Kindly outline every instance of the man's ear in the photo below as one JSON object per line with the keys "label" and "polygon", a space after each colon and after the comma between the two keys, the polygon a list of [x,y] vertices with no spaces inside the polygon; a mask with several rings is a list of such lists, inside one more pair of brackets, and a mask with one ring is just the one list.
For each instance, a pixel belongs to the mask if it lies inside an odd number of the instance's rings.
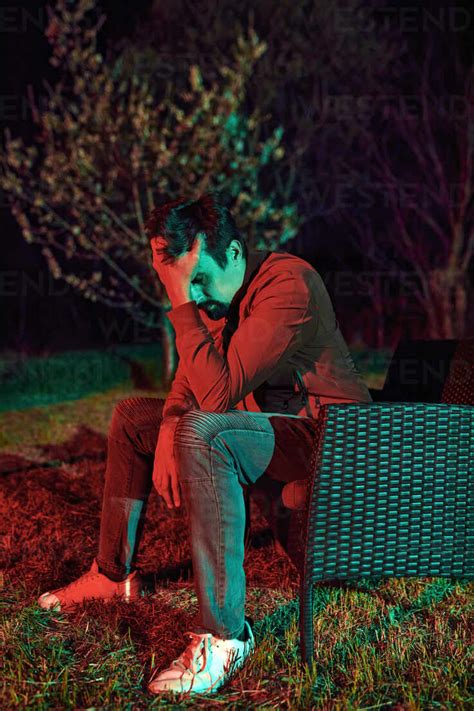
{"label": "man's ear", "polygon": [[241,243],[237,240],[233,239],[228,247],[229,251],[229,262],[235,263],[238,258],[239,253],[244,259],[244,255]]}

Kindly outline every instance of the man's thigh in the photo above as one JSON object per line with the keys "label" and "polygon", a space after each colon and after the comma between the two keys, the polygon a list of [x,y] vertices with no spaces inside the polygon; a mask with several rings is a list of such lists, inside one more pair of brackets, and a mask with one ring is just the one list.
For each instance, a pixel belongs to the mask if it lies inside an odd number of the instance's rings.
{"label": "man's thigh", "polygon": [[278,413],[254,412],[245,414],[259,422],[266,421],[273,431],[273,452],[270,460],[263,474],[266,479],[272,479],[284,483],[311,476],[311,462],[315,436],[316,420],[312,418]]}
{"label": "man's thigh", "polygon": [[131,443],[136,450],[145,455],[154,455],[165,401],[161,398],[135,396],[118,402],[114,409],[109,432],[109,437],[124,444]]}
{"label": "man's thigh", "polygon": [[[175,435],[175,446],[193,449],[196,453],[201,448],[209,449],[211,453],[211,461],[218,462],[222,453],[230,452],[236,465],[241,485],[252,485],[262,476],[282,482],[287,482],[308,477],[311,473],[311,456],[313,449],[316,421],[311,418],[278,413],[254,412],[231,409],[221,413],[217,413],[195,410],[185,413]],[[195,474],[190,467],[183,475],[192,479]]]}

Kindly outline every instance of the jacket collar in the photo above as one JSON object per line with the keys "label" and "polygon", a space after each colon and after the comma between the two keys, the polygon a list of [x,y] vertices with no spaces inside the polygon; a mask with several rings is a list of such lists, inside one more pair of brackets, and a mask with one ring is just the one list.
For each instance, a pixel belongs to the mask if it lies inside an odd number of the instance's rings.
{"label": "jacket collar", "polygon": [[250,284],[263,261],[271,254],[271,250],[264,250],[252,248],[248,248],[248,251],[243,281],[241,286],[234,295],[229,307],[229,311],[231,311],[238,307]]}
{"label": "jacket collar", "polygon": [[223,352],[226,356],[230,340],[238,325],[239,319],[239,306],[250,284],[257,272],[263,261],[271,254],[271,250],[258,250],[249,248],[248,251],[243,281],[241,286],[234,295],[229,307],[228,313],[225,319],[225,324],[222,335],[223,341]]}

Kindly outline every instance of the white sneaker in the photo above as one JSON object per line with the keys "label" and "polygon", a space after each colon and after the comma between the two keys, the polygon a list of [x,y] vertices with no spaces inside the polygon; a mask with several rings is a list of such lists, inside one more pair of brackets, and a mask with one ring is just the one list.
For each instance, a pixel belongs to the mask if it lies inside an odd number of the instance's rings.
{"label": "white sneaker", "polygon": [[170,666],[156,675],[155,671],[148,684],[149,691],[155,694],[169,691],[179,693],[187,692],[192,693],[212,694],[224,685],[242,666],[248,656],[254,652],[255,644],[253,633],[250,625],[246,618],[245,623],[246,641],[235,639],[224,640],[209,633],[200,634],[189,631],[184,633],[192,638],[185,651],[176,659],[171,662]]}

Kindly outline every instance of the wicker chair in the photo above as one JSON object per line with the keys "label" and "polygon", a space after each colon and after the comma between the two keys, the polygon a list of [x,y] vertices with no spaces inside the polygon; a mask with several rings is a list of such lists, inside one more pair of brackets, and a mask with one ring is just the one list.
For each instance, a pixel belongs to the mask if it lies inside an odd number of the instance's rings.
{"label": "wicker chair", "polygon": [[[292,510],[286,550],[300,572],[300,645],[302,660],[308,664],[313,662],[313,592],[315,584],[335,584],[360,578],[428,576],[474,578],[474,536],[473,531],[474,465],[474,342],[473,338],[462,341],[407,341],[400,343],[393,357],[383,390],[370,390],[375,402],[324,405],[317,421],[312,458],[313,478],[306,480],[306,504],[302,510]],[[444,370],[432,365],[444,363]],[[409,378],[404,367],[409,362]],[[413,377],[413,365],[419,369]],[[418,377],[422,370],[428,377]]]}

